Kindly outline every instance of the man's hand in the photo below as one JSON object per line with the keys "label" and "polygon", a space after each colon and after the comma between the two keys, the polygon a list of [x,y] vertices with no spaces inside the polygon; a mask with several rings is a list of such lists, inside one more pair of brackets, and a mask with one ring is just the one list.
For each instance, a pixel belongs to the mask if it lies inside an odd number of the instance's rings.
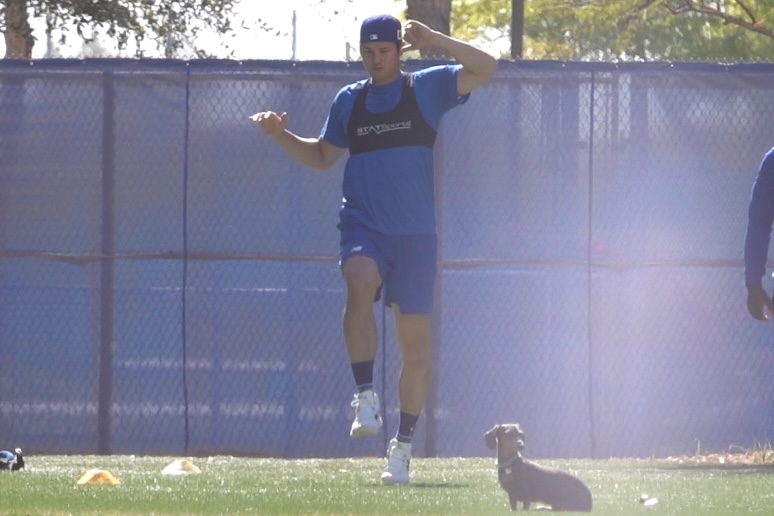
{"label": "man's hand", "polygon": [[436,32],[421,22],[413,20],[409,20],[405,25],[403,38],[405,43],[401,51],[419,50],[432,45]]}
{"label": "man's hand", "polygon": [[285,111],[280,115],[272,111],[266,111],[264,112],[259,112],[249,117],[251,121],[258,123],[264,133],[271,137],[276,138],[286,131],[287,123],[287,114]]}
{"label": "man's hand", "polygon": [[761,285],[748,285],[747,288],[748,293],[747,298],[747,307],[750,314],[755,319],[763,321],[768,321],[771,314],[774,314],[774,306],[771,299]]}

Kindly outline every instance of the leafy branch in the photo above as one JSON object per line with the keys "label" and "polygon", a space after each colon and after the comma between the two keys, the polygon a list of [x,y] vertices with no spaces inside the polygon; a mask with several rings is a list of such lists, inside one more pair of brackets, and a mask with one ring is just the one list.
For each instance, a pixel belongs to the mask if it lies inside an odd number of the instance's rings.
{"label": "leafy branch", "polygon": [[[678,15],[689,13],[695,13],[718,18],[725,22],[765,36],[774,40],[774,29],[765,25],[768,14],[774,13],[774,9],[769,8],[767,15],[757,17],[754,11],[747,3],[740,0],[730,0],[726,2],[695,0],[679,0],[674,2],[664,2],[663,5],[671,14]],[[745,16],[745,18],[731,14],[729,9],[730,5],[736,5]]]}

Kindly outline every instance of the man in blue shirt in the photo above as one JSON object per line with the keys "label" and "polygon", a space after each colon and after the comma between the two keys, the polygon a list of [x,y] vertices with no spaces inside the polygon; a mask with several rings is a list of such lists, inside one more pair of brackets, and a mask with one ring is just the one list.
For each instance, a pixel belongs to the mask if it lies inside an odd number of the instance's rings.
{"label": "man in blue shirt", "polygon": [[758,174],[753,187],[748,212],[748,223],[744,250],[745,272],[745,283],[747,290],[747,307],[750,314],[757,320],[766,321],[774,315],[774,308],[771,297],[766,293],[762,285],[762,279],[765,274],[766,265],[774,216],[774,148],[772,148],[764,156],[759,168]]}
{"label": "man in blue shirt", "polygon": [[[392,16],[378,15],[366,19],[361,26],[360,51],[368,78],[343,87],[335,97],[319,138],[303,138],[287,130],[287,114],[264,110],[250,117],[296,161],[316,170],[327,170],[348,150],[342,188],[343,198],[340,213],[340,263],[347,291],[343,320],[344,335],[357,390],[351,404],[356,411],[349,435],[356,438],[375,435],[383,424],[378,396],[373,392],[373,372],[378,340],[373,305],[384,292],[385,300],[392,308],[402,363],[398,387],[400,409],[399,428],[387,451],[387,464],[381,478],[384,484],[408,484],[412,436],[431,384],[430,316],[432,312],[437,253],[434,189],[433,143],[443,114],[466,101],[472,91],[490,79],[497,69],[497,59],[471,45],[438,32],[417,21],[408,21],[402,36],[400,22]],[[435,46],[456,60],[456,64],[434,66],[410,74],[402,72],[400,57],[403,52]]]}

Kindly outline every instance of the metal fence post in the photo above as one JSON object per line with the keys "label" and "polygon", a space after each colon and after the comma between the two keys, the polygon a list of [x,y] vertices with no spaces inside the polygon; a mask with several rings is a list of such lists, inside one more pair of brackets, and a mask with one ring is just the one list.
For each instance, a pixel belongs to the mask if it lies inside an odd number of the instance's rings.
{"label": "metal fence post", "polygon": [[111,449],[112,431],[111,411],[112,401],[112,369],[114,314],[114,257],[115,247],[114,243],[115,231],[114,209],[115,139],[114,129],[115,105],[115,88],[113,71],[107,70],[103,76],[102,181],[101,279],[101,318],[98,401],[98,454],[109,454]]}

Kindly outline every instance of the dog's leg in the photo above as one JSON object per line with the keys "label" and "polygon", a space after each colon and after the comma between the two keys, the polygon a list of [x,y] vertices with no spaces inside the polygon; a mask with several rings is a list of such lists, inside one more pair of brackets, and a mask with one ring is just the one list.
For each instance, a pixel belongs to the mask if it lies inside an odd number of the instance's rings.
{"label": "dog's leg", "polygon": [[511,511],[517,511],[517,506],[518,500],[517,500],[515,492],[511,491],[508,491],[509,501]]}

